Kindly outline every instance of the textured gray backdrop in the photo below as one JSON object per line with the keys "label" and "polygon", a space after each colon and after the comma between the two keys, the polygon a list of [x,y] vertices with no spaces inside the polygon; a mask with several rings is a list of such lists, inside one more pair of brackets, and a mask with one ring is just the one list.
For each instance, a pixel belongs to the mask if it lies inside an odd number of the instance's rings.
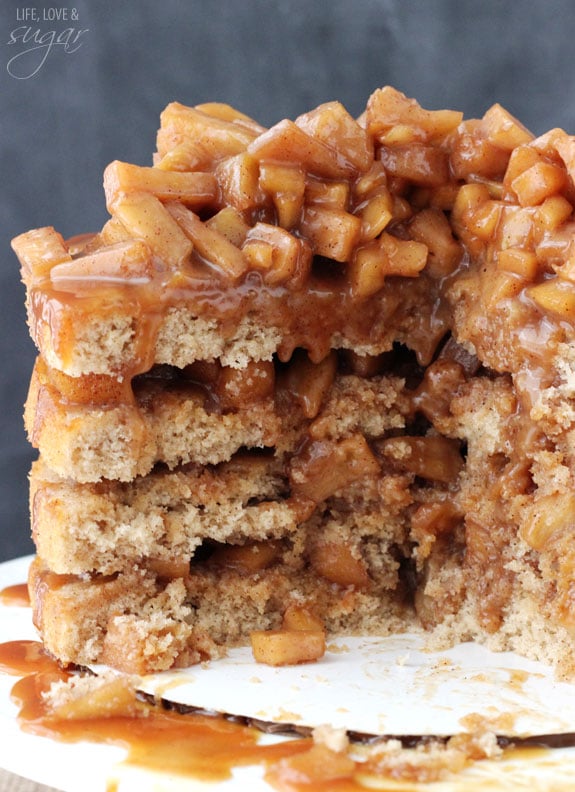
{"label": "textured gray backdrop", "polygon": [[385,83],[394,85],[429,108],[450,107],[476,117],[498,100],[537,134],[557,125],[575,133],[575,1],[569,0],[78,0],[0,0],[0,224],[2,252],[0,279],[0,561],[32,551],[27,510],[27,472],[33,456],[24,436],[21,414],[35,352],[26,330],[17,262],[8,245],[12,236],[34,227],[54,224],[65,236],[98,229],[106,219],[101,182],[102,170],[114,158],[149,165],[160,111],[172,99],[191,104],[214,100],[230,103],[267,125],[307,110],[326,100],[340,99],[352,113],[360,113],[370,92]]}

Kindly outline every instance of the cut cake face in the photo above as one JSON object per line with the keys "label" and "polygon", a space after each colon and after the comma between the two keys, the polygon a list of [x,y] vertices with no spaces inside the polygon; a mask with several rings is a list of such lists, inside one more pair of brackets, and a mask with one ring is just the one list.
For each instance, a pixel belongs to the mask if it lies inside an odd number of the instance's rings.
{"label": "cut cake face", "polygon": [[384,633],[424,627],[437,646],[472,639],[555,663],[564,674],[572,675],[574,482],[573,427],[575,280],[574,254],[575,139],[558,129],[536,138],[498,104],[477,121],[450,110],[428,111],[389,86],[374,92],[358,120],[335,101],[266,129],[225,104],[169,105],[162,114],[153,167],[114,162],[105,170],[104,185],[110,219],[99,233],[64,240],[52,227],[27,232],[12,241],[22,266],[30,331],[39,351],[25,411],[26,432],[40,454],[31,471],[31,519],[38,554],[29,576],[36,623],[50,652],[67,664],[102,662],[136,674],[188,665],[272,631],[289,633],[289,646],[306,645],[302,631]]}

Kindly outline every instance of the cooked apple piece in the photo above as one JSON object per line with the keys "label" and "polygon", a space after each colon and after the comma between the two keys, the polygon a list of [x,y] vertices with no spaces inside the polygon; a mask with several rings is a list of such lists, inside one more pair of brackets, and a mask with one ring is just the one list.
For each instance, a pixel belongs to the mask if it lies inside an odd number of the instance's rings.
{"label": "cooked apple piece", "polygon": [[349,113],[340,102],[335,101],[322,104],[313,110],[297,118],[294,123],[310,135],[337,150],[338,154],[351,164],[359,171],[363,171],[368,168],[373,157],[373,148],[365,131]]}
{"label": "cooked apple piece", "polygon": [[511,152],[506,170],[503,179],[503,185],[506,190],[510,190],[514,180],[527,170],[533,166],[544,161],[542,153],[531,144],[524,144],[517,147]]}
{"label": "cooked apple piece", "polygon": [[299,227],[299,233],[309,241],[315,254],[327,257],[339,262],[345,262],[350,259],[361,233],[362,225],[361,219],[345,211],[328,206],[314,204],[305,207]]}
{"label": "cooked apple piece", "polygon": [[295,665],[317,661],[325,654],[326,644],[325,635],[322,631],[314,630],[301,630],[297,631],[278,629],[279,630],[255,631],[251,633],[250,637],[253,655],[256,662],[274,666]]}
{"label": "cooked apple piece", "polygon": [[377,193],[371,196],[359,205],[355,212],[360,217],[362,222],[361,237],[362,241],[370,241],[374,239],[384,230],[391,220],[393,216],[393,200],[389,191],[383,186]]}
{"label": "cooked apple piece", "polygon": [[479,120],[470,120],[463,123],[455,136],[449,158],[451,172],[455,178],[468,181],[478,177],[500,180],[508,167],[509,157],[509,151],[496,145],[487,138]]}
{"label": "cooked apple piece", "polygon": [[230,410],[241,408],[273,396],[274,391],[275,371],[273,361],[249,361],[244,368],[238,369],[227,366],[222,366],[217,379],[213,386],[221,409]]}
{"label": "cooked apple piece", "polygon": [[554,539],[560,538],[566,531],[571,532],[575,517],[575,494],[571,492],[555,492],[537,499],[527,510],[526,515],[520,530],[521,537],[535,550],[542,550]]}
{"label": "cooked apple piece", "polygon": [[48,709],[50,716],[65,720],[89,720],[93,719],[134,716],[140,708],[136,696],[136,690],[137,678],[123,674],[119,676],[96,677],[80,679],[68,692],[60,697],[56,694],[48,698]]}
{"label": "cooked apple piece", "polygon": [[133,237],[144,240],[153,253],[169,266],[177,266],[192,253],[193,244],[158,198],[149,193],[139,192],[118,194],[109,208],[112,215],[120,221]]}
{"label": "cooked apple piece", "polygon": [[118,218],[112,217],[104,224],[98,236],[103,246],[108,246],[123,242],[132,241],[133,238],[125,227]]}
{"label": "cooked apple piece", "polygon": [[138,240],[132,240],[101,248],[89,255],[81,256],[70,261],[55,265],[50,272],[50,278],[55,287],[60,287],[69,282],[76,283],[86,281],[90,284],[97,282],[110,282],[130,284],[135,284],[147,282],[152,278],[154,271],[151,252],[147,244]]}
{"label": "cooked apple piece", "polygon": [[440,110],[430,111],[423,108],[414,100],[409,98],[390,86],[385,86],[372,94],[368,102],[366,112],[366,125],[369,133],[378,136],[399,124],[417,128],[430,140],[440,139],[451,132],[461,123],[463,116],[461,112],[446,110]]}
{"label": "cooked apple piece", "polygon": [[505,109],[501,105],[496,103],[485,113],[481,121],[481,126],[485,133],[488,140],[495,145],[510,152],[518,146],[529,142],[534,139],[534,135],[530,131]]}
{"label": "cooked apple piece", "polygon": [[387,274],[387,257],[378,240],[362,247],[357,250],[352,260],[349,264],[347,272],[351,290],[353,296],[361,299],[375,294],[383,287]]}
{"label": "cooked apple piece", "polygon": [[190,558],[153,558],[148,560],[147,565],[158,577],[168,580],[179,578],[184,578],[188,576],[190,569]]}
{"label": "cooked apple piece", "polygon": [[290,282],[294,285],[300,285],[306,278],[311,266],[311,250],[307,243],[280,227],[265,223],[256,223],[254,227],[249,230],[241,250],[250,263],[252,268],[264,270],[264,281],[270,285]]}
{"label": "cooked apple piece", "polygon": [[498,269],[513,273],[531,281],[535,279],[538,271],[538,262],[536,254],[532,251],[519,248],[510,247],[499,251],[497,254],[497,265]]}
{"label": "cooked apple piece", "polygon": [[541,161],[536,163],[516,177],[511,183],[511,187],[515,193],[521,206],[535,206],[542,203],[548,197],[561,192],[567,183],[567,176],[564,169],[554,164]]}
{"label": "cooked apple piece", "polygon": [[409,472],[421,478],[444,483],[449,483],[457,477],[463,466],[463,460],[461,456],[458,441],[440,436],[402,436],[389,438],[377,442],[376,447],[384,457],[388,459],[401,470]]}
{"label": "cooked apple piece", "polygon": [[327,356],[317,363],[312,362],[304,351],[296,351],[292,357],[286,373],[282,379],[282,385],[296,401],[300,406],[306,418],[311,419],[316,417],[327,397],[335,379],[337,367],[337,353],[332,350]]}
{"label": "cooked apple piece", "polygon": [[348,181],[327,181],[316,178],[308,178],[306,185],[304,199],[305,204],[316,204],[328,206],[343,211],[348,211],[350,200],[350,186]]}
{"label": "cooked apple piece", "polygon": [[364,561],[353,553],[352,548],[345,543],[327,542],[318,542],[311,550],[309,556],[310,564],[318,575],[331,582],[344,587],[351,586],[363,590],[369,586],[370,580]]}
{"label": "cooked apple piece", "polygon": [[259,171],[259,182],[262,190],[271,195],[278,216],[278,223],[282,228],[289,229],[298,222],[303,206],[306,187],[306,179],[305,172],[300,168],[282,164],[262,162]]}
{"label": "cooked apple piece", "polygon": [[290,472],[293,494],[317,503],[321,502],[349,484],[362,478],[376,476],[380,470],[379,463],[362,435],[358,434],[337,442],[322,440],[315,440],[307,444],[301,452],[292,458]]}
{"label": "cooked apple piece", "polygon": [[571,322],[575,317],[575,284],[563,279],[553,278],[536,285],[529,287],[526,291],[527,295],[537,304],[539,308]]}
{"label": "cooked apple piece", "polygon": [[387,189],[388,183],[387,173],[383,164],[380,160],[375,160],[372,164],[368,171],[359,178],[354,185],[354,196],[360,201],[367,198],[371,195],[379,192],[382,187]]}
{"label": "cooked apple piece", "polygon": [[452,213],[452,222],[457,226],[467,226],[468,218],[476,212],[478,208],[490,200],[490,196],[488,188],[484,184],[478,183],[467,184],[462,185],[457,194]]}
{"label": "cooked apple piece", "polygon": [[202,257],[213,264],[231,279],[238,279],[248,270],[248,264],[241,251],[224,236],[217,231],[203,223],[197,215],[179,203],[168,203],[166,207],[168,211],[188,238],[192,241],[195,248]]}
{"label": "cooked apple piece", "polygon": [[286,119],[280,122],[261,135],[248,146],[247,152],[259,161],[273,161],[277,162],[295,164],[301,167],[307,172],[329,179],[345,179],[354,176],[357,170],[355,166],[340,155],[338,151],[315,137],[307,133],[292,121]]}
{"label": "cooked apple piece", "polygon": [[245,240],[250,227],[246,222],[241,213],[233,207],[227,206],[222,209],[206,221],[205,225],[223,236],[232,244],[237,248],[241,248]]}
{"label": "cooked apple piece", "polygon": [[488,283],[484,283],[483,294],[483,299],[490,310],[503,301],[513,299],[523,292],[529,283],[524,277],[513,272],[507,272],[498,270],[492,273]]}
{"label": "cooked apple piece", "polygon": [[497,231],[503,210],[503,206],[501,202],[489,199],[476,207],[469,210],[464,220],[466,227],[481,240],[486,241],[492,238]]}
{"label": "cooked apple piece", "polygon": [[65,262],[70,262],[72,258],[61,235],[51,227],[44,227],[23,233],[12,240],[12,247],[22,264],[24,276],[32,277],[36,281],[48,276],[53,266]]}
{"label": "cooked apple piece", "polygon": [[193,141],[184,141],[175,145],[161,157],[157,154],[154,159],[154,168],[162,171],[185,172],[190,172],[205,171],[213,166],[213,153],[204,147],[197,139]]}
{"label": "cooked apple piece", "polygon": [[249,116],[239,111],[235,108],[228,104],[220,102],[207,102],[195,106],[195,109],[213,118],[239,125],[255,135],[265,132],[265,128]]}
{"label": "cooked apple piece", "polygon": [[403,240],[384,232],[379,239],[379,243],[386,257],[386,274],[407,277],[416,277],[426,265],[428,260],[428,247],[423,243],[411,240]]}
{"label": "cooked apple piece", "polygon": [[569,200],[561,195],[555,195],[546,198],[538,208],[537,215],[537,219],[547,231],[553,231],[557,229],[565,222],[569,219],[573,211],[573,207]]}
{"label": "cooked apple piece", "polygon": [[449,181],[449,165],[447,153],[438,148],[417,143],[403,146],[384,146],[380,152],[380,157],[388,172],[394,176],[406,179],[417,184],[432,186],[440,185]]}
{"label": "cooked apple piece", "polygon": [[314,614],[313,610],[304,605],[292,603],[287,608],[284,613],[282,623],[282,629],[293,631],[314,631],[325,632],[325,627],[323,621]]}
{"label": "cooked apple piece", "polygon": [[152,167],[142,167],[119,161],[115,161],[108,165],[104,172],[104,187],[107,204],[111,205],[120,193],[139,192],[148,192],[157,197],[162,201],[176,200],[188,206],[196,208],[204,207],[214,203],[217,195],[217,183],[215,178],[211,173],[167,171]]}
{"label": "cooked apple piece", "polygon": [[216,177],[221,189],[224,203],[232,206],[240,212],[254,209],[261,204],[261,190],[259,182],[259,163],[255,158],[244,152],[226,159],[215,169]]}
{"label": "cooked apple piece", "polygon": [[183,141],[188,140],[198,140],[206,150],[210,152],[214,161],[235,155],[245,150],[249,144],[259,133],[243,124],[221,119],[197,109],[185,106],[174,101],[168,105],[160,115],[160,127],[157,137],[157,147],[158,153],[162,158],[172,149]]}
{"label": "cooked apple piece", "polygon": [[208,560],[208,565],[224,567],[236,570],[244,574],[252,574],[264,570],[273,564],[278,558],[281,552],[281,545],[278,541],[268,540],[245,543],[245,545],[219,545]]}
{"label": "cooked apple piece", "polygon": [[443,277],[454,271],[462,256],[462,249],[460,245],[454,238],[448,220],[442,211],[432,208],[426,208],[415,214],[409,223],[409,233],[412,239],[425,245],[428,252],[428,269],[432,276],[438,278]]}

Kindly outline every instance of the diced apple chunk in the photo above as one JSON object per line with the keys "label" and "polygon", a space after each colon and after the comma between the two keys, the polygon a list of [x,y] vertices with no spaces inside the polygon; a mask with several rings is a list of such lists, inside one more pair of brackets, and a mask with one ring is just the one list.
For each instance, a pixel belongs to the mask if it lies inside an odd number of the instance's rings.
{"label": "diced apple chunk", "polygon": [[295,122],[299,127],[312,136],[333,148],[359,171],[367,170],[373,157],[373,150],[366,132],[349,113],[340,102],[332,101],[321,105],[312,111],[298,117]]}
{"label": "diced apple chunk", "polygon": [[414,100],[409,98],[390,86],[385,86],[372,94],[368,102],[366,113],[367,130],[372,134],[378,136],[399,124],[420,129],[428,139],[435,139],[440,138],[452,131],[460,124],[463,117],[461,112],[446,110],[440,110],[430,111],[423,108]]}
{"label": "diced apple chunk", "polygon": [[256,159],[246,153],[241,153],[224,161],[216,168],[216,177],[220,186],[225,204],[230,205],[239,211],[244,211],[253,209],[260,203],[259,164]]}
{"label": "diced apple chunk", "polygon": [[194,245],[158,198],[149,193],[143,192],[130,192],[117,195],[109,209],[114,217],[118,219],[134,238],[144,240],[155,255],[161,259],[167,266],[177,266],[191,254]]}
{"label": "diced apple chunk", "polygon": [[197,109],[185,106],[177,102],[173,102],[167,106],[160,116],[161,125],[157,138],[157,149],[161,158],[177,145],[187,140],[198,140],[206,150],[210,152],[214,161],[237,154],[245,150],[247,145],[257,136],[258,132],[232,121],[222,119]]}
{"label": "diced apple chunk", "polygon": [[253,631],[250,636],[253,655],[256,662],[274,666],[294,665],[318,661],[325,654],[326,644],[325,633],[315,630],[300,630],[296,631],[280,629],[264,631]]}
{"label": "diced apple chunk", "polygon": [[519,248],[510,247],[498,252],[497,261],[497,265],[498,269],[516,274],[528,280],[534,280],[538,270],[538,262],[536,254],[532,251]]}
{"label": "diced apple chunk", "polygon": [[360,589],[364,589],[368,587],[370,579],[362,559],[353,554],[351,547],[344,543],[328,542],[315,544],[310,553],[310,563],[317,574],[331,582],[344,587],[351,586]]}
{"label": "diced apple chunk", "polygon": [[243,545],[219,545],[207,561],[210,566],[219,566],[236,570],[244,574],[251,574],[262,571],[272,565],[279,558],[281,547],[278,542],[270,540],[266,541],[250,542]]}
{"label": "diced apple chunk", "polygon": [[320,440],[310,442],[299,454],[292,458],[290,474],[293,493],[318,503],[329,497],[344,487],[362,478],[377,476],[381,469],[378,462],[363,436],[358,434],[336,442]]}
{"label": "diced apple chunk", "polygon": [[429,257],[428,262],[429,272],[435,277],[443,277],[453,272],[460,260],[462,253],[461,247],[454,238],[448,221],[444,213],[436,209],[427,208],[415,214],[409,223],[409,233],[413,240],[424,244],[427,248]]}
{"label": "diced apple chunk", "polygon": [[358,208],[355,213],[361,218],[362,224],[361,237],[363,241],[370,241],[374,239],[384,230],[391,220],[393,216],[393,200],[391,195],[386,188],[380,188],[379,192],[365,200]]}
{"label": "diced apple chunk", "polygon": [[139,240],[133,240],[101,248],[91,254],[77,258],[68,262],[64,262],[53,267],[50,273],[50,277],[55,286],[63,286],[68,282],[80,283],[84,281],[92,283],[112,282],[128,284],[135,284],[149,281],[153,274],[153,266],[151,252],[147,244]]}
{"label": "diced apple chunk", "polygon": [[481,125],[489,141],[501,148],[510,151],[514,149],[518,146],[529,142],[534,139],[533,134],[528,130],[515,118],[499,104],[495,104],[484,114]]}
{"label": "diced apple chunk", "polygon": [[361,233],[362,225],[361,219],[347,212],[326,206],[314,205],[309,205],[305,207],[299,229],[300,233],[309,241],[314,253],[341,262],[349,261]]}
{"label": "diced apple chunk", "polygon": [[53,266],[63,262],[71,261],[72,257],[69,252],[61,235],[51,227],[44,227],[21,234],[12,240],[12,247],[21,262],[24,274],[30,276],[34,279],[41,279],[48,276]]}
{"label": "diced apple chunk", "polygon": [[543,550],[548,543],[571,531],[575,518],[575,495],[571,492],[555,492],[537,499],[529,508],[520,531],[522,537],[534,550]]}
{"label": "diced apple chunk", "polygon": [[248,270],[248,264],[241,251],[224,236],[212,227],[207,226],[196,214],[177,203],[170,203],[166,205],[168,211],[188,238],[192,241],[195,248],[202,257],[215,265],[230,278],[238,279]]}
{"label": "diced apple chunk", "polygon": [[247,150],[249,154],[259,161],[274,161],[278,162],[296,164],[308,172],[329,179],[337,179],[348,178],[356,173],[356,167],[340,155],[336,149],[329,146],[320,140],[307,133],[292,121],[286,119],[280,122],[261,135],[249,145]]}
{"label": "diced apple chunk", "polygon": [[575,319],[575,284],[563,279],[554,278],[530,287],[526,291],[528,296],[532,298],[540,309],[551,313],[570,322]]}
{"label": "diced apple chunk", "polygon": [[211,173],[167,171],[152,167],[142,167],[119,161],[113,161],[104,171],[104,186],[107,204],[111,205],[120,193],[139,192],[148,192],[157,197],[162,201],[176,200],[192,207],[203,207],[214,203],[217,195],[217,182]]}
{"label": "diced apple chunk", "polygon": [[384,232],[380,238],[380,245],[386,257],[386,271],[388,275],[394,275],[406,277],[417,277],[427,264],[428,258],[428,249],[426,245],[420,242],[409,240],[403,240]]}
{"label": "diced apple chunk", "polygon": [[353,259],[348,266],[348,276],[352,295],[359,299],[368,297],[376,293],[383,287],[387,275],[386,256],[378,240],[368,245],[362,247],[357,250]]}
{"label": "diced apple chunk", "polygon": [[88,720],[95,719],[133,716],[139,710],[136,695],[136,678],[124,674],[116,677],[107,677],[82,680],[75,687],[71,688],[70,693],[60,700],[55,696],[50,699],[49,712],[52,717],[65,720]]}
{"label": "diced apple chunk", "polygon": [[300,168],[282,164],[261,162],[259,182],[262,189],[271,195],[278,217],[278,224],[282,227],[288,229],[295,225],[299,219],[303,206],[306,187],[306,179],[304,171]]}
{"label": "diced apple chunk", "polygon": [[534,206],[540,204],[547,198],[559,192],[566,186],[567,176],[564,169],[551,163],[538,162],[520,174],[512,181],[511,186],[518,198],[520,205],[525,206]]}
{"label": "diced apple chunk", "polygon": [[385,439],[378,444],[378,448],[384,457],[390,460],[402,470],[407,471],[421,478],[446,483],[453,481],[459,474],[463,466],[463,462],[459,449],[459,441],[440,436],[400,436]]}
{"label": "diced apple chunk", "polygon": [[334,381],[337,369],[337,355],[335,351],[330,352],[324,359],[317,363],[312,362],[304,351],[296,351],[282,380],[283,387],[300,406],[306,418],[311,419],[316,417],[327,397]]}
{"label": "diced apple chunk", "polygon": [[280,227],[265,223],[257,223],[249,230],[242,248],[242,252],[252,268],[264,270],[264,281],[270,285],[291,282],[296,285],[306,278],[311,265],[311,251],[307,243]]}
{"label": "diced apple chunk", "polygon": [[324,632],[325,628],[322,620],[316,616],[310,608],[304,605],[291,603],[283,614],[282,628],[286,630],[295,631],[317,631]]}
{"label": "diced apple chunk", "polygon": [[227,206],[214,215],[205,223],[207,227],[217,232],[223,236],[232,244],[237,248],[241,248],[245,240],[250,227],[246,222],[241,213],[233,207]]}
{"label": "diced apple chunk", "polygon": [[447,154],[439,148],[418,143],[404,146],[390,146],[382,147],[380,154],[382,161],[388,172],[394,176],[419,184],[429,186],[435,186],[443,184],[449,181],[449,167]]}

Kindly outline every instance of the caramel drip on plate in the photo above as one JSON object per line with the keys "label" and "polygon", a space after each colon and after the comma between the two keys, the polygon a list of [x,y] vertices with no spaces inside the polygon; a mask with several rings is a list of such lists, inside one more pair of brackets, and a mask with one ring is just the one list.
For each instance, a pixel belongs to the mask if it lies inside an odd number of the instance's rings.
{"label": "caramel drip on plate", "polygon": [[0,604],[11,607],[30,607],[30,599],[27,583],[20,583],[3,588],[0,592]]}

